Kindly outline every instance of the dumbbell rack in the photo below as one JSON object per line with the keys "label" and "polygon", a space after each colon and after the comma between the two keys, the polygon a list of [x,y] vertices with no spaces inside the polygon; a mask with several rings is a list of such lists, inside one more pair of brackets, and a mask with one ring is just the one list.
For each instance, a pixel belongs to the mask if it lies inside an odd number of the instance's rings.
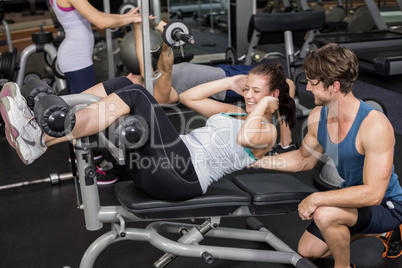
{"label": "dumbbell rack", "polygon": [[13,49],[11,36],[7,21],[4,18],[5,13],[2,2],[1,4],[0,2],[0,22],[2,23],[6,37],[6,43],[8,47],[8,51],[6,51],[2,53],[0,53],[0,85],[2,85],[4,81],[6,82],[11,79],[9,78],[13,78],[15,68],[15,64],[17,60],[17,53],[16,49]]}

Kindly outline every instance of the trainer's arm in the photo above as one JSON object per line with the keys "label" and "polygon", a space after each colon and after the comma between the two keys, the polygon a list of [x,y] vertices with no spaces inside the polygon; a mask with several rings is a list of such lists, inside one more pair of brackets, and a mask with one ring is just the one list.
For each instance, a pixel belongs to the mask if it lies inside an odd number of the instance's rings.
{"label": "trainer's arm", "polygon": [[274,170],[296,172],[310,170],[315,167],[317,163],[321,158],[324,151],[322,147],[318,142],[317,137],[317,132],[320,113],[321,107],[316,107],[310,114],[308,120],[308,130],[306,135],[303,140],[301,147],[297,150],[281,154],[274,156],[265,156],[253,164],[252,167],[256,167]]}
{"label": "trainer's arm", "polygon": [[[359,199],[364,200],[366,206],[374,206],[380,204],[384,196],[389,183],[392,172],[394,157],[394,149],[395,139],[393,127],[389,121],[383,113],[373,110],[363,122],[360,130],[358,136],[361,142],[365,156],[363,175],[363,187],[367,186],[366,190],[368,194],[362,193],[362,195]],[[369,199],[363,199],[364,196]]]}
{"label": "trainer's arm", "polygon": [[373,110],[363,122],[360,128],[356,141],[356,147],[359,152],[365,155],[365,159],[363,171],[363,185],[352,186],[336,190],[321,192],[317,192],[310,195],[299,204],[299,214],[303,220],[308,220],[312,219],[314,211],[321,206],[327,206],[353,208],[376,206],[382,202],[389,183],[393,165],[394,139],[394,134],[392,126],[383,114]]}

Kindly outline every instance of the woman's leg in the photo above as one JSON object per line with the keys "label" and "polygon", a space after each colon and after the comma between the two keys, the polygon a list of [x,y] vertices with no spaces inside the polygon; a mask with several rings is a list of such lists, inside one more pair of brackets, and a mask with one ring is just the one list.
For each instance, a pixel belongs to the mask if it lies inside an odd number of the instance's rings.
{"label": "woman's leg", "polygon": [[71,140],[88,136],[94,135],[105,130],[108,126],[121,116],[130,112],[130,107],[115,94],[111,94],[99,101],[80,110],[75,113],[76,118],[76,122],[74,127],[70,134],[61,138],[57,138],[44,134],[44,140],[47,147],[52,145]]}
{"label": "woman's leg", "polygon": [[129,79],[126,77],[117,77],[97,84],[96,85],[89,88],[82,92],[84,94],[89,94],[100,97],[100,98],[104,98],[108,95],[109,95],[118,89],[121,88],[128,86],[133,84],[133,82]]}
{"label": "woman's leg", "polygon": [[[98,102],[80,110],[76,114],[76,123],[71,133],[63,138],[55,138],[43,134],[34,118],[33,114],[22,99],[16,84],[12,83],[16,87],[8,87],[6,91],[14,94],[4,95],[0,103],[0,110],[6,124],[7,139],[16,150],[25,164],[30,164],[46,151],[47,146],[74,139],[96,134],[104,130],[119,117],[130,112],[143,118],[148,126],[149,132],[149,139],[142,147],[133,151],[127,151],[126,165],[135,183],[150,195],[156,198],[171,200],[179,200],[191,198],[201,194],[202,190],[195,171],[191,161],[191,155],[163,110],[149,92],[139,85],[132,85],[118,90]],[[30,135],[25,132],[26,126],[30,127],[29,131]],[[32,136],[33,131],[38,135]]]}
{"label": "woman's leg", "polygon": [[76,123],[71,133],[65,137],[57,138],[44,134],[44,139],[46,146],[50,146],[56,144],[67,141],[96,134],[104,130],[112,123],[121,116],[129,113],[130,107],[115,94],[111,94],[115,91],[128,85],[133,85],[131,81],[124,77],[117,77],[98,84],[86,90],[82,93],[95,95],[103,99],[82,109],[75,113]]}
{"label": "woman's leg", "polygon": [[126,166],[132,178],[136,185],[155,198],[169,200],[179,200],[188,199],[200,195],[202,192],[195,170],[192,164],[191,157],[187,147],[182,140],[161,106],[156,101],[146,89],[138,85],[134,85],[114,92],[132,108],[130,113],[140,118],[143,123],[147,133],[148,140],[139,148],[126,150]]}

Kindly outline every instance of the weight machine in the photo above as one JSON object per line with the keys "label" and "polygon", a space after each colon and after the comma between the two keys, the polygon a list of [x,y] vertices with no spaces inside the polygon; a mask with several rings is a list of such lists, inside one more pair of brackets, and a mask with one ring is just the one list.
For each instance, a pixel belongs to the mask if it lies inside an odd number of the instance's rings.
{"label": "weight machine", "polygon": [[[110,224],[111,230],[102,235],[89,246],[81,260],[80,268],[92,268],[98,256],[109,245],[126,240],[147,242],[166,253],[155,262],[154,267],[162,268],[179,256],[183,256],[199,258],[209,264],[218,259],[289,264],[299,268],[316,267],[312,262],[302,257],[280,239],[270,232],[254,218],[249,218],[247,222],[249,230],[220,227],[221,217],[237,217],[280,214],[285,214],[295,210],[300,201],[316,190],[289,175],[283,174],[247,174],[223,178],[211,186],[206,194],[182,202],[171,202],[154,199],[135,186],[132,181],[123,181],[115,185],[115,194],[120,204],[116,206],[101,206],[98,189],[91,145],[86,137],[75,140],[75,149],[80,190],[82,202],[77,192],[78,208],[83,210],[87,229],[93,231],[101,229],[104,224]],[[22,94],[26,97],[28,105],[33,108],[37,122],[46,134],[56,137],[65,136],[73,129],[75,122],[74,111],[99,100],[99,98],[88,94],[81,94],[60,96],[46,94],[52,90],[43,80],[31,80],[22,88]],[[108,149],[123,150],[125,146],[134,146],[141,139],[141,135],[134,135],[138,130],[145,127],[132,114],[121,117],[105,130]],[[246,249],[241,247],[220,247],[200,244],[205,237],[210,237],[266,243],[271,246],[273,250]],[[170,28],[164,35],[173,39],[172,45],[187,38],[186,33]],[[150,222],[145,229],[126,227],[128,222]],[[206,219],[202,224],[180,223],[174,221],[185,219]],[[165,233],[182,235],[177,241],[164,237]],[[143,16],[148,18],[146,10],[142,9]]]}
{"label": "weight machine", "polygon": [[402,34],[396,31],[390,30],[382,18],[377,6],[374,0],[365,0],[366,6],[374,20],[376,29],[370,31],[354,33],[326,34],[317,34],[313,42],[319,46],[323,46],[328,43],[337,43],[355,52],[359,60],[360,70],[384,76],[397,75],[402,74]]}
{"label": "weight machine", "polygon": [[4,5],[3,0],[1,0],[0,5],[0,20],[3,25],[6,36],[6,42],[8,46],[8,51],[12,53],[13,52],[12,41],[9,29],[8,24],[4,18],[5,14]]}
{"label": "weight machine", "polygon": [[[250,17],[248,34],[249,44],[244,64],[251,65],[252,61],[261,62],[262,60],[269,59],[273,57],[277,57],[284,58],[286,62],[287,76],[297,84],[297,68],[301,67],[303,60],[309,52],[313,40],[319,28],[323,26],[325,22],[325,11],[303,11],[305,12],[255,14]],[[259,52],[256,47],[268,44],[285,44],[285,54],[277,51],[269,52]],[[298,117],[303,117],[308,115],[311,110],[301,105],[298,98],[296,89],[295,103],[298,110]],[[299,50],[295,51],[295,43],[301,44]]]}
{"label": "weight machine", "polygon": [[23,50],[20,55],[19,66],[16,82],[21,88],[24,83],[25,72],[27,61],[30,56],[35,53],[41,52],[45,52],[49,60],[52,64],[52,69],[55,76],[55,86],[58,92],[66,88],[66,82],[64,78],[64,74],[59,70],[57,63],[57,50],[53,44],[53,37],[52,32],[44,32],[41,26],[40,31],[32,34],[32,40],[34,43],[30,45]]}
{"label": "weight machine", "polygon": [[6,37],[6,38],[5,42],[8,47],[8,51],[6,51],[0,54],[0,86],[7,82],[9,80],[13,79],[14,75],[15,61],[16,63],[17,57],[17,50],[13,48],[12,43],[10,32],[7,21],[4,19],[5,13],[3,0],[1,0],[0,5],[0,22],[2,23]]}
{"label": "weight machine", "polygon": [[[206,194],[185,201],[171,202],[154,199],[146,194],[131,181],[118,182],[115,186],[115,194],[120,204],[116,206],[101,206],[100,202],[91,146],[87,137],[76,140],[75,146],[81,201],[77,192],[78,208],[83,210],[87,230],[94,231],[101,229],[104,224],[110,224],[111,230],[102,235],[89,246],[81,260],[80,268],[92,268],[98,256],[107,246],[126,240],[147,242],[166,253],[154,262],[154,267],[162,268],[179,256],[184,256],[198,258],[209,264],[216,259],[290,264],[298,268],[317,268],[314,264],[301,256],[280,239],[266,229],[260,222],[253,218],[247,220],[248,229],[225,228],[220,226],[220,218],[285,214],[295,210],[300,201],[316,190],[287,174],[245,174],[232,177],[226,177],[211,185]],[[96,102],[99,98],[86,94],[57,96],[45,94],[51,89],[43,80],[32,80],[25,84],[22,94],[26,96],[28,105],[34,105],[35,117],[45,133],[57,137],[67,135],[75,125],[74,109]],[[114,146],[118,150],[123,150],[125,146],[134,146],[142,139],[135,135],[142,126],[141,122],[131,114],[118,118],[105,132],[110,136],[108,147]],[[209,237],[266,243],[274,249],[248,249],[240,246],[226,247],[200,244],[205,237]],[[145,229],[140,228],[126,227],[129,222],[149,222]],[[176,220],[206,219],[202,224],[176,222]],[[181,235],[177,241],[163,236],[167,233]]]}

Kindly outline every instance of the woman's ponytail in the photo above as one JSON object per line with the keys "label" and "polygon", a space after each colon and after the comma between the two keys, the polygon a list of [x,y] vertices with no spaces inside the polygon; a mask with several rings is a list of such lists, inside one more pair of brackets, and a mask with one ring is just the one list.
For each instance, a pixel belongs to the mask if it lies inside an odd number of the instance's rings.
{"label": "woman's ponytail", "polygon": [[277,89],[280,91],[279,96],[279,111],[281,119],[284,120],[291,130],[295,126],[296,122],[296,110],[295,103],[293,99],[289,94],[289,85],[287,82],[286,75],[282,66],[279,62],[275,65],[271,64],[260,64],[253,68],[249,73],[250,74],[265,76],[269,76],[269,82],[268,86],[271,91]]}

